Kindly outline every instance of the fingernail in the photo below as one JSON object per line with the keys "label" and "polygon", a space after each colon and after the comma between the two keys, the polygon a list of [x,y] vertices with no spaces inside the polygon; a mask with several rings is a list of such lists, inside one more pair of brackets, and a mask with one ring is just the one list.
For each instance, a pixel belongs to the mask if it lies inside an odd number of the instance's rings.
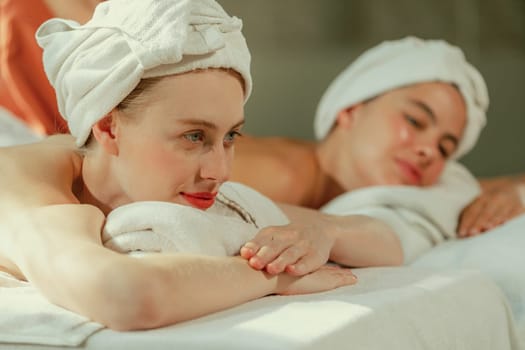
{"label": "fingernail", "polygon": [[248,249],[252,250],[256,248],[256,245],[252,242],[248,242],[244,244],[243,247]]}
{"label": "fingernail", "polygon": [[252,267],[259,270],[263,267],[261,262],[256,256],[251,258],[250,258],[249,262]]}

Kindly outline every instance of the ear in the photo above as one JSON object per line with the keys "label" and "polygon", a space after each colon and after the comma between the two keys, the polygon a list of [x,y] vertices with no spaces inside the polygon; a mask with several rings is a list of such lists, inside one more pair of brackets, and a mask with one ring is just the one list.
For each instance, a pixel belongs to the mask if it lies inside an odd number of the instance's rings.
{"label": "ear", "polygon": [[97,141],[108,154],[116,156],[118,155],[118,146],[116,134],[117,125],[115,115],[114,117],[115,110],[113,110],[105,116],[95,124],[92,128],[92,132]]}
{"label": "ear", "polygon": [[346,129],[350,128],[358,117],[359,112],[362,106],[362,104],[361,103],[344,109],[340,111],[337,115],[336,119],[336,123],[337,127],[340,127]]}

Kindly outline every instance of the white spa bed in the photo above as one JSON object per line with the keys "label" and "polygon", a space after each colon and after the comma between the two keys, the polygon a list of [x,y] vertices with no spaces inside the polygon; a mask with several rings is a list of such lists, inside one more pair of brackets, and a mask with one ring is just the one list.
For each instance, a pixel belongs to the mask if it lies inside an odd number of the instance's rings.
{"label": "white spa bed", "polygon": [[[130,350],[137,349],[163,350],[168,349],[199,350],[204,349],[368,349],[425,349],[519,350],[525,348],[525,275],[522,271],[525,267],[525,215],[491,232],[473,239],[446,242],[426,253],[409,266],[396,268],[371,268],[354,270],[360,281],[355,285],[317,294],[285,297],[273,296],[257,300],[195,320],[155,330],[135,332],[117,332],[106,329],[101,329],[85,337],[78,346],[66,347],[37,344],[5,342],[1,335],[9,335],[9,322],[0,322],[0,349],[13,350],[57,349],[61,348]],[[46,323],[45,315],[37,322]],[[60,344],[60,335],[53,342]]]}
{"label": "white spa bed", "polygon": [[[276,296],[263,298],[234,308],[192,321],[155,330],[135,332],[119,332],[103,329],[90,336],[80,349],[112,349],[116,350],[153,349],[199,349],[347,349],[477,349],[519,349],[505,298],[497,286],[484,276],[474,271],[458,271],[438,272],[426,269],[404,267],[400,268],[375,268],[355,270],[361,282],[357,285],[314,295],[283,297]],[[49,346],[1,344],[0,349],[57,349]]]}
{"label": "white spa bed", "polygon": [[[423,256],[409,267],[356,269],[355,273],[359,278],[358,284],[319,294],[285,297],[271,296],[185,323],[155,330],[135,332],[117,332],[103,328],[87,338],[78,348],[127,350],[140,349],[319,349],[476,349],[525,349],[525,278],[522,271],[525,266],[525,257],[522,251],[525,246],[525,215],[487,234],[473,239],[444,243]],[[20,344],[0,344],[0,349],[57,349],[52,346]]]}

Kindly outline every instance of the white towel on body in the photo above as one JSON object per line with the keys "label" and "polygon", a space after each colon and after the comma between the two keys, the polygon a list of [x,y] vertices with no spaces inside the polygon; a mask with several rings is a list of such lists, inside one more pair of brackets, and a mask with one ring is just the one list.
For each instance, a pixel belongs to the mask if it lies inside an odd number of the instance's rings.
{"label": "white towel on body", "polygon": [[4,272],[0,272],[0,343],[23,344],[37,344],[59,346],[79,346],[88,337],[95,332],[103,328],[101,324],[92,322],[87,318],[50,303],[38,291],[27,282],[23,282]]}
{"label": "white towel on body", "polygon": [[283,225],[289,222],[286,216],[271,200],[257,192],[243,185],[229,182],[222,185],[215,204],[209,209],[205,211],[182,205],[164,202],[138,202],[116,208],[108,215],[103,234],[103,242],[106,247],[122,253],[159,252],[172,253],[179,252],[203,254],[217,256],[229,256],[237,254],[241,246],[253,237],[262,227]]}
{"label": "white towel on body", "polygon": [[451,161],[447,165],[437,185],[423,188],[411,186],[378,186],[365,188],[343,194],[326,204],[321,210],[329,214],[342,215],[360,214],[378,218],[389,224],[394,230],[400,239],[406,262],[410,262],[433,246],[447,239],[456,237],[456,229],[459,217],[463,208],[475,198],[481,191],[475,178],[461,164]]}

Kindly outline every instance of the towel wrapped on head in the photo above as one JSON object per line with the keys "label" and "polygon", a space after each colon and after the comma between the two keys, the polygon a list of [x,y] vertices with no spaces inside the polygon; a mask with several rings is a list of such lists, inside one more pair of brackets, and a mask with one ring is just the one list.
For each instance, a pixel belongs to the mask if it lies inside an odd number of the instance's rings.
{"label": "towel wrapped on head", "polygon": [[451,83],[457,86],[466,104],[467,116],[467,121],[464,133],[453,158],[459,158],[473,148],[486,121],[486,112],[489,102],[487,87],[481,75],[472,65],[467,62],[463,53],[460,49],[441,40],[424,40],[414,37],[409,37],[396,41],[386,41],[362,54],[332,82],[321,99],[317,109],[314,124],[315,134],[318,139],[322,139],[329,133],[335,122],[338,113],[342,110],[391,90],[413,84],[434,81]]}
{"label": "towel wrapped on head", "polygon": [[91,20],[84,25],[70,20],[52,19],[44,23],[36,33],[37,42],[44,50],[43,60],[46,73],[56,92],[60,114],[67,120],[71,132],[76,138],[78,146],[82,146],[89,136],[92,126],[106,115],[124,99],[137,86],[141,79],[178,74],[199,69],[214,68],[234,69],[244,79],[245,101],[249,98],[252,87],[250,72],[250,54],[241,31],[242,23],[240,19],[228,15],[215,0],[110,0],[98,5]]}

